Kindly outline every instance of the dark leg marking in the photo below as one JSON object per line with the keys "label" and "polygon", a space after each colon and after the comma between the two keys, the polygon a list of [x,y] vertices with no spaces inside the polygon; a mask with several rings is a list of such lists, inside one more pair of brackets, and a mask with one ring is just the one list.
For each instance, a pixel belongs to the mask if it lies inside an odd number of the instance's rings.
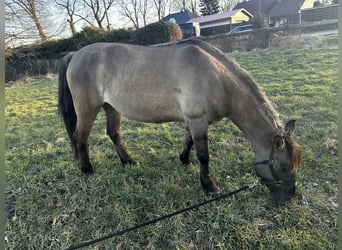
{"label": "dark leg marking", "polygon": [[193,145],[193,140],[190,131],[188,127],[186,127],[185,132],[184,141],[184,145],[181,153],[180,154],[180,160],[184,165],[188,165],[191,163],[190,158],[191,149]]}
{"label": "dark leg marking", "polygon": [[208,143],[208,139],[207,135],[203,135],[200,137],[195,137],[194,139],[197,157],[200,163],[200,180],[203,187],[209,194],[214,195],[220,193],[220,190],[209,176],[209,160]]}
{"label": "dark leg marking", "polygon": [[87,115],[79,116],[77,117],[77,121],[76,128],[73,134],[73,138],[76,146],[76,150],[80,164],[80,169],[81,167],[82,172],[90,175],[93,174],[93,169],[89,159],[88,144],[88,140],[91,130],[92,127],[97,114],[98,110],[93,110],[93,112],[88,112]]}

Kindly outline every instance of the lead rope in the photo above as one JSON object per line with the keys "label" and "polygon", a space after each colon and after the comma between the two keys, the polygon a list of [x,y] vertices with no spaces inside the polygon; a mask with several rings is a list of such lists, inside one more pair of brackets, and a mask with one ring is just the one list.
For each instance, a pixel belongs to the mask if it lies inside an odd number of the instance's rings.
{"label": "lead rope", "polygon": [[123,230],[114,232],[99,238],[92,240],[86,241],[82,243],[75,246],[71,246],[64,250],[73,250],[92,245],[108,239],[111,238],[119,236],[138,229],[158,222],[175,216],[185,212],[193,210],[197,208],[213,202],[216,201],[227,198],[245,190],[250,190],[254,188],[258,183],[258,180],[248,185],[244,186],[237,190],[217,196],[213,198],[199,203],[180,210],[174,212],[163,216],[158,217],[152,220],[134,226]]}

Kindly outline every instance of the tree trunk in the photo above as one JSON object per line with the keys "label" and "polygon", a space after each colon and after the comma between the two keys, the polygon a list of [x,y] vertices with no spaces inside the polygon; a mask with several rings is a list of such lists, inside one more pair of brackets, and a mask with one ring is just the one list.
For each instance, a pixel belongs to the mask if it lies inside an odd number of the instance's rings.
{"label": "tree trunk", "polygon": [[67,20],[69,24],[71,31],[73,35],[76,34],[76,30],[73,18],[71,15],[70,19]]}
{"label": "tree trunk", "polygon": [[47,37],[44,32],[43,29],[42,25],[41,25],[39,20],[36,14],[35,7],[32,12],[32,18],[33,22],[34,22],[39,34],[41,41],[46,41],[47,39]]}

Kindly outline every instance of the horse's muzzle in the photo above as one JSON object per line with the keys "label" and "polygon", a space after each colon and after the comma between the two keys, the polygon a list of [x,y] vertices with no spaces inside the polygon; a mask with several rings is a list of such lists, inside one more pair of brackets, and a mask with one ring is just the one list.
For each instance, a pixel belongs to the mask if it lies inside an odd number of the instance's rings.
{"label": "horse's muzzle", "polygon": [[296,188],[295,182],[287,183],[287,185],[286,185],[283,183],[279,183],[271,181],[265,180],[261,180],[261,183],[265,185],[269,188],[271,196],[272,196],[277,203],[281,205],[285,205],[286,203],[290,202],[293,197],[294,197]]}

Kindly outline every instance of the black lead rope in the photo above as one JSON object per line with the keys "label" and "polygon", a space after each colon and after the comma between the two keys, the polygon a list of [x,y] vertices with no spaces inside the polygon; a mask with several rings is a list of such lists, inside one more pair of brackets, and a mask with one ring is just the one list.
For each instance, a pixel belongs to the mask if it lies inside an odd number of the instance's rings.
{"label": "black lead rope", "polygon": [[158,217],[154,219],[123,230],[114,232],[102,237],[92,240],[86,241],[80,244],[75,246],[71,246],[64,250],[70,250],[79,249],[83,247],[89,246],[114,237],[120,236],[127,233],[138,229],[158,222],[175,216],[185,212],[193,210],[197,208],[216,201],[227,198],[247,189],[253,189],[259,181],[255,181],[254,183],[244,186],[237,190],[217,196],[213,198],[194,205],[188,207],[174,212],[163,216]]}

